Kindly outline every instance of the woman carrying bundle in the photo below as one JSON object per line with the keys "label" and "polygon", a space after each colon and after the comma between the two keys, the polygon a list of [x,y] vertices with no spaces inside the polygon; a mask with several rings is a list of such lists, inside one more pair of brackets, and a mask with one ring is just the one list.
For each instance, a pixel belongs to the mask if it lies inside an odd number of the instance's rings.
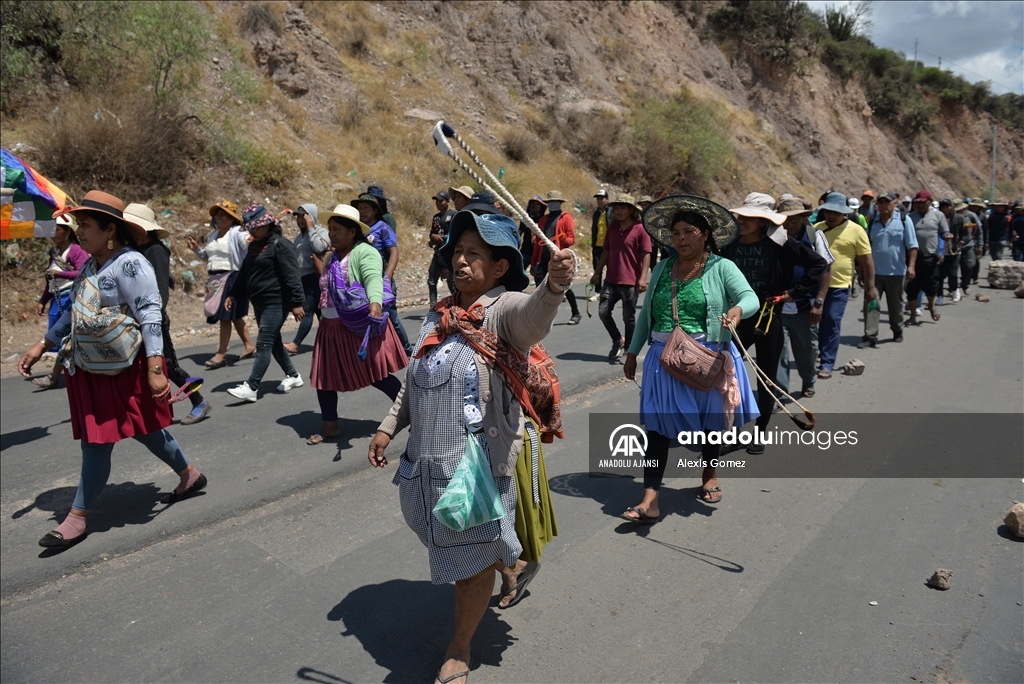
{"label": "woman carrying bundle", "polygon": [[[49,253],[49,263],[45,273],[46,285],[37,305],[36,314],[41,316],[48,312],[48,329],[52,328],[66,310],[70,310],[70,301],[72,285],[82,266],[87,260],[89,256],[79,245],[76,233],[77,227],[73,217],[69,215],[57,216],[53,245]],[[34,379],[34,384],[45,389],[51,389],[57,386],[59,375],[63,367],[59,362],[55,362],[51,374]]]}
{"label": "woman carrying bundle", "polygon": [[394,299],[389,282],[383,276],[383,264],[378,253],[365,238],[371,228],[360,221],[359,211],[350,205],[337,205],[333,212],[320,212],[318,219],[327,229],[332,251],[328,253],[320,280],[319,305],[323,316],[316,336],[312,358],[311,381],[316,389],[323,422],[319,432],[308,439],[307,444],[314,445],[341,434],[338,424],[338,393],[355,391],[371,385],[383,392],[394,402],[401,388],[401,381],[392,374],[405,367],[408,360],[395,329],[383,308],[388,300]]}
{"label": "woman carrying bundle", "polygon": [[189,464],[173,436],[165,428],[171,423],[170,389],[165,372],[161,318],[161,300],[154,272],[148,261],[135,249],[128,222],[124,218],[124,203],[118,198],[100,191],[89,191],[78,206],[66,211],[77,216],[81,246],[90,256],[74,284],[71,310],[65,312],[43,338],[21,357],[17,368],[26,377],[45,349],[70,335],[65,371],[74,439],[81,440],[82,462],[80,483],[70,513],[62,523],[38,542],[42,547],[62,549],[77,543],[86,537],[86,518],[109,478],[114,443],[134,437],[179,475],[179,485],[161,501],[170,505],[194,494],[205,487],[208,479]]}

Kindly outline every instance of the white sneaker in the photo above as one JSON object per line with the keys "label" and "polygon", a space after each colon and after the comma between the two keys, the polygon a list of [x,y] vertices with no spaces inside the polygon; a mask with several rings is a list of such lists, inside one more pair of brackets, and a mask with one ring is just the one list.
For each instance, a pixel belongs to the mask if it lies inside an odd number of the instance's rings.
{"label": "white sneaker", "polygon": [[258,399],[257,391],[252,389],[245,381],[236,387],[230,388],[227,391],[231,396],[248,401],[248,402],[255,403]]}
{"label": "white sneaker", "polygon": [[916,316],[920,317],[924,315],[923,307],[918,306],[916,310]]}
{"label": "white sneaker", "polygon": [[962,293],[961,289],[958,288],[954,294],[952,300],[954,303],[958,303],[962,298]]}
{"label": "white sneaker", "polygon": [[936,302],[935,302],[937,306],[941,306],[944,305],[944,298],[943,296],[939,296],[936,298]]}
{"label": "white sneaker", "polygon": [[297,375],[293,377],[286,377],[277,387],[277,392],[285,393],[294,388],[302,387],[304,383],[300,375]]}
{"label": "white sneaker", "polygon": [[599,294],[594,294],[589,297],[588,296],[588,301],[595,302],[599,301],[600,297]]}

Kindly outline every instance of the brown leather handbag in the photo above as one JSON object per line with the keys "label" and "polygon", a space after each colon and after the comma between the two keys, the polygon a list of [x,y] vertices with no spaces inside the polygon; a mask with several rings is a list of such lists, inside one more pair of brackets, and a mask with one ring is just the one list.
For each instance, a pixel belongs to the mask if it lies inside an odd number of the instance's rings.
{"label": "brown leather handbag", "polygon": [[717,384],[725,364],[724,351],[720,348],[717,353],[696,341],[679,326],[677,297],[678,261],[673,265],[672,278],[672,298],[673,330],[659,360],[662,367],[673,377],[688,386],[700,391],[709,391]]}

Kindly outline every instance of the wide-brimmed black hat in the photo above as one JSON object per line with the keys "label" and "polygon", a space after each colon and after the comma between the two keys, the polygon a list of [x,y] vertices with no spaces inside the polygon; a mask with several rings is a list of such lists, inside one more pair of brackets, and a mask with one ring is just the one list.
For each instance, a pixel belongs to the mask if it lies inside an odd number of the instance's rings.
{"label": "wide-brimmed black hat", "polygon": [[643,211],[641,219],[646,230],[654,241],[665,247],[673,248],[671,241],[672,219],[679,212],[694,212],[705,218],[710,225],[716,248],[721,249],[735,241],[739,234],[739,224],[734,215],[726,208],[706,198],[688,195],[676,195],[663,198],[654,202]]}

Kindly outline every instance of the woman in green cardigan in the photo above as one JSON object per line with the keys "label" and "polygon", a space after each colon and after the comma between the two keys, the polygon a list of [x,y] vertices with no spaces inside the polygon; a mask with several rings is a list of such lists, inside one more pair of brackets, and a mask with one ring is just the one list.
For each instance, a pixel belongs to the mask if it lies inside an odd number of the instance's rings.
{"label": "woman in green cardigan", "polygon": [[378,251],[367,242],[368,226],[361,222],[358,210],[348,205],[337,205],[333,211],[319,212],[318,221],[327,227],[332,250],[325,261],[320,281],[320,307],[322,315],[313,350],[311,378],[321,408],[323,424],[319,432],[308,439],[307,444],[314,445],[340,434],[337,405],[338,393],[354,391],[371,385],[383,392],[394,402],[401,388],[401,381],[392,374],[408,365],[408,359],[394,327],[383,310],[386,300],[395,300],[389,284],[383,279],[383,264]]}
{"label": "woman in green cardigan", "polygon": [[[645,469],[643,502],[626,510],[621,517],[635,523],[653,523],[660,517],[659,495],[670,446],[680,432],[718,431],[740,426],[758,417],[757,405],[743,362],[722,319],[735,324],[756,312],[757,299],[743,275],[733,263],[717,255],[718,248],[736,240],[739,225],[728,210],[707,199],[690,196],[673,196],[657,201],[644,212],[643,223],[656,243],[673,246],[677,254],[659,262],[653,272],[642,310],[623,366],[626,379],[634,379],[637,366],[637,356],[647,342],[651,345],[644,361],[639,417],[648,434],[647,460],[656,464]],[[661,367],[659,360],[674,327],[672,307],[672,280],[676,280],[679,327],[709,350],[727,349],[726,364],[719,385],[706,392],[694,389],[674,378]],[[711,505],[722,498],[715,467],[704,467],[700,500]],[[721,445],[703,445],[701,459],[708,463],[720,456]]]}

